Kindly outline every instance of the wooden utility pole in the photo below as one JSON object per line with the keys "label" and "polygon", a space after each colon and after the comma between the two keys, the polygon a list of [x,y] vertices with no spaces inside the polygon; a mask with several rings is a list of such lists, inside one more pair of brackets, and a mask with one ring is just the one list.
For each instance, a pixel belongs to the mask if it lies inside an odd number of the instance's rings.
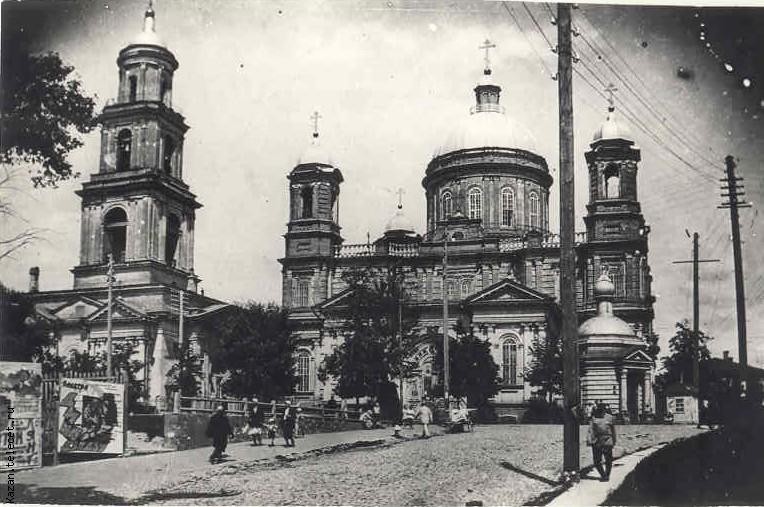
{"label": "wooden utility pole", "polygon": [[442,289],[443,297],[443,367],[444,397],[447,410],[450,408],[449,401],[449,391],[450,373],[448,323],[449,322],[448,309],[449,300],[448,295],[448,231],[446,230],[444,237],[443,275]]}
{"label": "wooden utility pole", "polygon": [[113,285],[116,280],[114,276],[114,262],[113,255],[109,253],[108,257],[107,280],[107,341],[106,345],[107,351],[107,376],[112,376],[112,312],[113,290]]}
{"label": "wooden utility pole", "polygon": [[[673,261],[674,264],[678,264],[693,263],[693,331],[696,340],[699,333],[699,313],[700,309],[699,294],[699,263],[712,262],[719,262],[719,259],[699,259],[699,235],[696,231],[692,236],[693,242],[693,256],[692,260]],[[693,345],[693,365],[692,378],[693,384],[698,392],[698,399],[701,400],[700,392],[699,351],[698,349],[699,343],[695,342]],[[685,231],[688,236],[689,238],[689,232]]]}
{"label": "wooden utility pole", "polygon": [[745,297],[743,271],[742,254],[740,236],[738,208],[750,207],[750,204],[738,199],[745,193],[739,190],[745,187],[737,183],[744,179],[735,176],[736,163],[733,156],[729,155],[725,157],[726,171],[726,178],[721,180],[727,186],[722,186],[722,190],[728,193],[722,193],[722,197],[729,199],[718,208],[729,208],[732,233],[736,296],[738,340],[738,349],[741,380],[745,380],[747,372],[747,350]]}
{"label": "wooden utility pole", "polygon": [[560,3],[557,8],[558,44],[558,92],[559,98],[560,148],[560,296],[562,313],[563,365],[564,427],[564,458],[563,469],[567,472],[579,472],[579,425],[574,411],[579,403],[579,381],[577,343],[577,315],[574,238],[575,234],[574,169],[572,82],[571,5]]}

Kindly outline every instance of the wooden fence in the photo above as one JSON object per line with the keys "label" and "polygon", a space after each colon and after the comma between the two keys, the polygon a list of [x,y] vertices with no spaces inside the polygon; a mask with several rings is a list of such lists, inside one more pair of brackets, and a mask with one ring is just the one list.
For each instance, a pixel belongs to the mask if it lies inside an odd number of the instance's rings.
{"label": "wooden fence", "polygon": [[[236,415],[245,415],[252,402],[244,399],[229,398],[180,397],[179,412],[211,413],[220,405],[224,406],[229,414]],[[303,406],[299,403],[293,403],[292,407],[299,408],[303,417],[316,418],[326,418],[358,420],[362,412],[355,410],[348,410],[332,409],[321,406]],[[283,416],[286,407],[286,403],[270,403],[258,402],[259,408],[266,414],[277,417]]]}

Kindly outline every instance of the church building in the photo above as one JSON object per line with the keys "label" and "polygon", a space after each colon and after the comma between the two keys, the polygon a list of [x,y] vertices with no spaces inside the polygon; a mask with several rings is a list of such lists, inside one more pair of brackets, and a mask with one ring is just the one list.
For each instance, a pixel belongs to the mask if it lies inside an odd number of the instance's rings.
{"label": "church building", "polygon": [[[194,220],[200,204],[183,179],[183,141],[188,127],[183,116],[172,107],[173,77],[180,64],[155,31],[155,12],[150,8],[145,12],[143,29],[118,55],[119,84],[116,100],[110,100],[100,114],[101,144],[99,167],[76,193],[81,198],[80,262],[73,270],[73,289],[39,292],[39,268],[30,269],[30,291],[35,297],[37,314],[50,323],[57,334],[56,351],[64,359],[74,351],[104,352],[109,331],[114,343],[131,342],[135,347],[134,359],[142,361],[145,366],[138,376],[144,383],[149,405],[161,404],[166,394],[166,373],[177,360],[179,342],[183,338],[198,347],[197,323],[200,318],[224,309],[229,305],[196,292],[200,278],[194,273]],[[205,361],[205,380],[210,376],[209,361]]]}
{"label": "church building", "polygon": [[[459,120],[425,167],[422,183],[426,205],[426,224],[419,230],[407,220],[401,205],[378,240],[346,245],[341,234],[338,202],[343,175],[321,142],[316,128],[310,145],[288,176],[290,204],[282,265],[284,306],[288,307],[299,345],[297,361],[298,395],[307,400],[326,400],[332,395],[333,381],[321,382],[316,375],[319,365],[344,338],[339,334],[343,302],[352,295],[343,280],[343,273],[363,266],[384,271],[394,265],[405,273],[409,302],[418,308],[420,329],[442,333],[444,297],[449,308],[449,335],[458,321],[466,322],[489,343],[501,378],[500,392],[492,399],[498,411],[510,412],[527,404],[534,392],[523,376],[532,359],[529,348],[535,339],[544,339],[547,332],[546,314],[559,297],[559,235],[549,231],[549,195],[553,180],[545,158],[536,151],[533,136],[520,122],[508,116],[500,102],[501,92],[486,57],[486,68],[475,89],[475,105]],[[576,267],[581,373],[581,406],[600,400],[632,419],[652,410],[654,361],[646,354],[648,336],[652,335],[653,301],[648,256],[648,233],[636,191],[640,151],[611,103],[604,120],[594,133],[586,158],[588,166],[589,201],[585,218],[586,230],[576,233]],[[403,402],[416,403],[439,382],[433,369],[432,344],[422,343],[414,358],[420,363],[416,377],[403,380]],[[442,274],[447,253],[447,278]]]}

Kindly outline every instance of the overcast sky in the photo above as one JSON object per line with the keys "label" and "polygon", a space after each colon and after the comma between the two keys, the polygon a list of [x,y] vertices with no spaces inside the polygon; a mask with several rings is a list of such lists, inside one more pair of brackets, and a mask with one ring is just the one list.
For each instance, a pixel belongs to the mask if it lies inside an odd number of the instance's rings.
{"label": "overcast sky", "polygon": [[[405,211],[423,232],[426,206],[421,181],[427,164],[453,124],[468,114],[484,60],[477,46],[487,37],[497,44],[492,61],[507,112],[530,129],[555,178],[550,204],[553,229],[558,227],[557,83],[548,76],[557,61],[521,3],[490,2],[432,2],[370,1],[296,2],[224,0],[155,1],[157,30],[181,63],[174,80],[173,103],[191,125],[184,147],[184,177],[205,207],[197,211],[196,268],[206,294],[228,301],[280,299],[280,266],[287,213],[287,175],[310,140],[312,111],[321,112],[320,134],[345,176],[340,198],[340,218],[346,243],[365,242],[367,232],[376,239],[395,210],[397,188],[403,187]],[[672,265],[673,260],[691,258],[691,244],[684,229],[701,233],[701,255],[723,261],[701,267],[701,326],[715,336],[711,351],[729,350],[737,357],[729,213],[718,209],[724,155],[735,154],[752,208],[741,213],[748,301],[749,359],[764,367],[764,231],[758,214],[763,201],[764,120],[762,11],[620,6],[583,6],[574,12],[579,71],[599,90],[603,87],[589,71],[617,85],[616,106],[636,114],[643,126],[627,121],[642,152],[638,184],[645,219],[651,226],[649,261],[654,275],[656,326],[664,352],[675,321],[691,317],[691,265]],[[97,95],[99,110],[117,90],[116,55],[141,30],[145,1],[2,2],[3,50],[11,43],[35,51],[56,51],[76,69],[88,92]],[[32,226],[47,228],[45,239],[0,262],[0,281],[24,290],[30,265],[41,266],[41,290],[72,288],[70,268],[78,263],[80,202],[74,192],[98,165],[99,135],[93,132],[70,158],[83,177],[54,189],[33,190],[21,173],[13,197],[18,213]],[[605,115],[607,101],[577,75],[574,84],[577,216],[580,231],[588,195],[584,151]],[[544,3],[527,6],[553,45],[557,34]],[[10,232],[22,224],[3,222],[0,227]]]}

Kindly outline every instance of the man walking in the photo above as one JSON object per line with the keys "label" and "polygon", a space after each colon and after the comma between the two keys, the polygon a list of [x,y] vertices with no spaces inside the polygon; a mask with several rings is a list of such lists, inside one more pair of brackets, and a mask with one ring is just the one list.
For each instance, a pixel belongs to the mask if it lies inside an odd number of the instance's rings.
{"label": "man walking", "polygon": [[431,409],[423,402],[418,408],[417,412],[421,422],[423,426],[422,438],[430,438],[429,424],[431,424],[433,416]]}
{"label": "man walking", "polygon": [[294,433],[296,421],[296,410],[291,406],[291,402],[287,399],[282,424],[282,431],[286,447],[295,447]]}
{"label": "man walking", "polygon": [[209,458],[210,463],[220,463],[222,460],[222,455],[227,445],[229,435],[233,437],[232,428],[228,418],[222,405],[219,405],[210,419],[207,428],[206,435],[212,439],[213,447],[213,451]]}
{"label": "man walking", "polygon": [[[613,456],[612,454],[613,448],[616,442],[616,433],[614,424],[611,416],[607,413],[605,408],[601,405],[597,405],[592,412],[592,417],[587,438],[587,443],[592,446],[593,458],[594,464],[600,475],[602,481],[609,481],[612,465]],[[603,470],[602,462],[603,456],[605,461],[605,465]]]}

